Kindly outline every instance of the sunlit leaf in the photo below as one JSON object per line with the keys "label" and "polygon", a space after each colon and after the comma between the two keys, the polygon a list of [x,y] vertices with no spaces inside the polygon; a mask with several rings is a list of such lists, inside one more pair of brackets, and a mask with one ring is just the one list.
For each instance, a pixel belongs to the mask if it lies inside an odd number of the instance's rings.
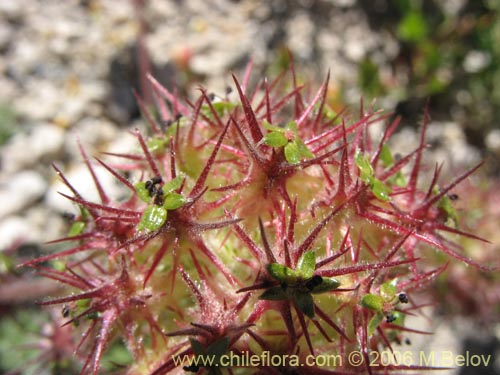
{"label": "sunlit leaf", "polygon": [[447,220],[451,220],[452,224],[452,225],[456,225],[458,221],[458,216],[456,211],[450,198],[446,196],[444,196],[439,200],[438,207],[446,213],[447,219]]}
{"label": "sunlit leaf", "polygon": [[149,205],[145,210],[141,218],[141,220],[138,226],[138,230],[141,231],[141,230],[154,231],[162,227],[166,221],[167,217],[167,211],[164,207],[153,205]]}
{"label": "sunlit leaf", "polygon": [[274,147],[281,147],[285,146],[288,142],[288,140],[284,134],[280,132],[273,131],[268,133],[264,136],[264,143],[269,146]]}
{"label": "sunlit leaf", "polygon": [[373,178],[371,184],[371,189],[373,193],[379,200],[388,201],[390,200],[390,197],[391,189],[382,182],[379,180],[375,178]]}
{"label": "sunlit leaf", "polygon": [[392,324],[400,326],[404,326],[405,316],[405,314],[399,311],[394,311],[392,314],[394,320],[390,323]]}
{"label": "sunlit leaf", "polygon": [[397,279],[394,279],[387,282],[386,282],[381,285],[380,290],[381,295],[384,300],[388,301],[392,300],[395,296],[397,292]]}
{"label": "sunlit leaf", "polygon": [[145,185],[146,185],[145,182],[144,182],[140,181],[142,182],[138,182],[134,185],[135,191],[136,191],[139,198],[143,201],[147,203],[149,203],[150,199],[150,194],[148,190]]}
{"label": "sunlit leaf", "polygon": [[374,174],[373,168],[369,160],[368,156],[364,155],[358,150],[357,150],[355,154],[355,163],[358,168],[359,168],[360,172],[361,178],[365,183],[369,183],[371,180]]}
{"label": "sunlit leaf", "polygon": [[392,165],[393,165],[394,161],[392,154],[388,145],[384,144],[381,149],[380,155],[380,159],[382,162],[384,167],[388,167]]}
{"label": "sunlit leaf", "polygon": [[301,158],[310,158],[314,157],[314,155],[305,144],[303,141],[297,138],[295,141],[298,147]]}
{"label": "sunlit leaf", "polygon": [[285,282],[288,283],[293,282],[297,279],[297,275],[295,271],[286,266],[282,265],[278,263],[272,263],[267,266],[267,269],[270,275],[274,278],[281,282]]}
{"label": "sunlit leaf", "polygon": [[186,199],[183,195],[176,193],[168,193],[164,198],[164,200],[163,207],[168,210],[174,210],[181,207],[186,203]]}
{"label": "sunlit leaf", "polygon": [[167,143],[166,139],[160,138],[152,138],[154,139],[150,139],[147,143],[147,147],[149,152],[157,156],[162,154],[165,152]]}
{"label": "sunlit leaf", "polygon": [[300,162],[301,158],[301,154],[298,146],[296,142],[289,142],[285,147],[284,149],[285,155],[286,160],[291,164],[296,164]]}
{"label": "sunlit leaf", "polygon": [[181,173],[177,177],[166,183],[164,185],[162,189],[164,194],[167,195],[167,194],[177,190],[181,187],[184,177]]}
{"label": "sunlit leaf", "polygon": [[271,132],[274,132],[283,133],[287,130],[284,128],[273,125],[266,120],[263,120],[262,124],[265,129]]}
{"label": "sunlit leaf", "polygon": [[313,275],[315,270],[316,264],[316,260],[314,251],[309,251],[302,254],[297,263],[296,271],[297,275],[305,279],[310,279]]}
{"label": "sunlit leaf", "polygon": [[379,312],[370,319],[368,326],[368,335],[370,336],[374,335],[373,334],[380,324],[384,319],[384,314],[380,312]]}
{"label": "sunlit leaf", "polygon": [[364,295],[361,301],[361,305],[372,310],[380,312],[382,311],[384,306],[384,302],[381,296],[372,294],[367,294],[365,295]]}
{"label": "sunlit leaf", "polygon": [[68,235],[70,237],[78,235],[82,233],[85,228],[86,224],[84,222],[80,221],[75,221],[70,228]]}

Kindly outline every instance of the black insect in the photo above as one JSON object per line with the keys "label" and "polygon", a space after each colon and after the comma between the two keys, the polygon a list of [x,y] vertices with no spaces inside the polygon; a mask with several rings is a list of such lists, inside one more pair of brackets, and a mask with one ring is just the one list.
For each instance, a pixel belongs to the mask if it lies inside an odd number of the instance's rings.
{"label": "black insect", "polygon": [[307,289],[311,290],[312,291],[315,287],[320,285],[323,283],[323,279],[322,277],[318,275],[314,275],[309,281],[307,281],[305,285]]}
{"label": "black insect", "polygon": [[68,305],[63,305],[61,312],[62,316],[65,318],[67,318],[68,317],[70,313],[70,309],[69,309]]}
{"label": "black insect", "polygon": [[156,176],[152,178],[152,179],[145,182],[145,187],[147,190],[149,194],[149,196],[153,198],[153,203],[157,205],[163,205],[163,196],[164,194],[161,186],[162,180],[161,176]]}
{"label": "black insect", "polygon": [[386,316],[386,321],[387,323],[391,323],[396,320],[396,317],[392,314]]}
{"label": "black insect", "polygon": [[455,201],[459,199],[459,196],[456,194],[449,194],[448,197],[451,201]]}
{"label": "black insect", "polygon": [[409,301],[408,296],[404,293],[399,293],[398,298],[399,302],[404,303],[408,303]]}

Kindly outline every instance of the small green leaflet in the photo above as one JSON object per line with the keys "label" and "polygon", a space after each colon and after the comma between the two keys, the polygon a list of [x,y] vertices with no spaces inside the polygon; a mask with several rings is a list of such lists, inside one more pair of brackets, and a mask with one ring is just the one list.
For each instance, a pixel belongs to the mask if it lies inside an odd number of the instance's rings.
{"label": "small green leaflet", "polygon": [[176,193],[170,193],[165,196],[164,200],[163,207],[168,210],[174,210],[181,207],[186,203],[186,199],[183,195]]}
{"label": "small green leaflet", "polygon": [[271,276],[281,282],[284,282],[288,284],[292,284],[296,282],[298,278],[296,272],[288,267],[277,263],[272,263],[267,266],[268,271]]}
{"label": "small green leaflet", "polygon": [[165,151],[167,146],[167,139],[165,138],[157,138],[156,137],[147,141],[147,147],[149,152],[157,156],[161,156]]}
{"label": "small green leaflet", "polygon": [[372,310],[379,312],[383,311],[384,303],[384,301],[382,297],[378,295],[371,294],[368,294],[364,295],[361,301],[361,305]]}
{"label": "small green leaflet", "polygon": [[145,210],[142,216],[137,229],[139,231],[143,230],[152,231],[158,230],[160,228],[165,224],[167,217],[167,210],[162,206],[150,205]]}
{"label": "small green leaflet", "polygon": [[368,336],[372,336],[375,331],[383,320],[384,318],[384,314],[381,312],[379,312],[373,316],[370,320],[368,326]]}
{"label": "small green leaflet", "polygon": [[68,235],[70,237],[76,236],[80,234],[84,231],[86,225],[84,222],[80,221],[75,221],[70,228]]}
{"label": "small green leaflet", "polygon": [[297,275],[303,279],[309,279],[313,277],[316,265],[315,255],[313,251],[308,251],[303,254],[299,259],[297,263],[296,271]]}
{"label": "small green leaflet", "polygon": [[291,164],[296,164],[300,162],[301,158],[301,154],[298,146],[295,141],[292,141],[287,143],[284,149],[285,157],[287,161]]}
{"label": "small green leaflet", "polygon": [[[298,136],[297,126],[295,121],[290,122],[283,128],[275,126],[264,120],[263,125],[269,132],[263,137],[263,143],[271,147],[284,147],[285,158],[289,164],[298,164],[301,160],[314,157],[314,154],[310,151],[302,140]],[[293,133],[293,138],[289,135]]]}
{"label": "small green leaflet", "polygon": [[322,283],[314,287],[311,291],[312,294],[318,294],[330,291],[337,289],[340,285],[339,281],[333,278],[322,277]]}
{"label": "small green leaflet", "polygon": [[147,203],[149,203],[150,199],[149,191],[146,189],[145,182],[139,181],[141,182],[137,182],[134,186],[135,190],[136,191],[139,198],[143,201]]}
{"label": "small green leaflet", "polygon": [[380,290],[380,294],[382,298],[386,301],[390,301],[393,300],[396,295],[397,291],[397,279],[393,279],[381,285]]}
{"label": "small green leaflet", "polygon": [[[380,155],[380,159],[384,167],[388,168],[394,165],[394,158],[392,154],[388,145],[384,144],[381,149]],[[406,181],[401,171],[399,171],[395,174],[388,178],[388,182],[393,185],[397,186],[402,187],[406,186]]]}
{"label": "small green leaflet", "polygon": [[264,291],[259,297],[259,299],[266,300],[287,300],[293,302],[297,309],[310,318],[314,318],[314,304],[312,294],[317,294],[327,292],[336,289],[340,286],[340,282],[333,278],[322,277],[314,274],[316,267],[316,261],[314,251],[310,251],[304,253],[299,259],[295,270],[275,262],[267,266],[268,273],[275,279],[280,282],[280,286],[274,286]]}
{"label": "small green leaflet", "polygon": [[391,189],[387,186],[381,181],[375,178],[373,168],[367,155],[363,155],[359,150],[356,150],[355,157],[355,162],[357,166],[360,171],[360,176],[363,182],[369,185],[373,193],[379,200],[386,201],[390,200]]}
{"label": "small green leaflet", "polygon": [[181,187],[182,184],[184,179],[184,175],[179,174],[177,177],[166,183],[164,185],[162,189],[165,195],[166,194],[173,192],[177,190]]}
{"label": "small green leaflet", "polygon": [[280,132],[276,132],[274,131],[272,132],[268,132],[264,137],[264,143],[272,147],[282,147],[288,144],[288,140],[284,134]]}

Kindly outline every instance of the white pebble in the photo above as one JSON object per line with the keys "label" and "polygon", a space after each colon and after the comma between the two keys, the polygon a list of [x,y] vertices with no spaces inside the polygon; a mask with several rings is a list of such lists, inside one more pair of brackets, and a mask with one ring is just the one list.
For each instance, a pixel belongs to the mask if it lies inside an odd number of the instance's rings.
{"label": "white pebble", "polygon": [[46,181],[37,173],[33,171],[24,171],[4,179],[0,184],[0,218],[5,217],[11,214],[16,213],[27,207],[39,199],[45,194],[47,186]]}

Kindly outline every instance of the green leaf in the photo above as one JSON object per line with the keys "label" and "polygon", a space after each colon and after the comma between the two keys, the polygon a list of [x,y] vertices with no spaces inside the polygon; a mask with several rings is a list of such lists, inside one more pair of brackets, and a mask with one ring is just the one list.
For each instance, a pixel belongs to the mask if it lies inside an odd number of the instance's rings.
{"label": "green leaf", "polygon": [[86,224],[84,222],[80,221],[75,221],[70,228],[68,235],[70,237],[76,236],[82,233],[85,228]]}
{"label": "green leaf", "polygon": [[404,326],[405,314],[399,311],[394,311],[392,314],[395,319],[393,320],[391,324],[397,325],[400,326]]}
{"label": "green leaf", "polygon": [[308,148],[303,141],[297,138],[296,137],[295,143],[297,144],[301,158],[313,158],[314,156],[314,155]]}
{"label": "green leaf", "polygon": [[380,80],[379,66],[375,63],[370,58],[366,58],[358,64],[358,84],[364,92],[373,97],[378,96],[382,94],[384,89]]}
{"label": "green leaf", "polygon": [[289,297],[284,289],[280,286],[276,286],[268,289],[263,292],[259,297],[259,299],[264,300],[287,300],[290,298]]}
{"label": "green leaf", "polygon": [[168,193],[164,198],[164,200],[163,207],[168,210],[174,210],[181,207],[186,203],[186,199],[183,195],[176,193]]}
{"label": "green leaf", "polygon": [[284,282],[288,284],[293,283],[297,280],[297,273],[293,270],[286,266],[282,265],[278,263],[272,263],[267,266],[268,271],[271,276],[281,282]]}
{"label": "green leaf", "polygon": [[391,301],[395,296],[397,292],[397,279],[394,279],[389,281],[382,284],[380,288],[380,293],[383,299],[387,301]]}
{"label": "green leaf", "polygon": [[293,131],[295,134],[296,136],[298,131],[297,129],[297,125],[296,121],[291,121],[286,124],[286,129]]}
{"label": "green leaf", "polygon": [[0,252],[0,275],[10,273],[15,271],[16,265],[16,264],[13,259],[9,256],[2,252]]}
{"label": "green leaf", "polygon": [[289,142],[285,147],[284,149],[285,155],[286,160],[291,164],[296,164],[300,162],[301,160],[301,154],[298,146],[296,142]]}
{"label": "green leaf", "polygon": [[380,200],[385,201],[389,201],[390,199],[390,194],[392,190],[382,182],[379,180],[375,178],[373,178],[371,184],[371,189],[374,195]]}
{"label": "green leaf", "polygon": [[162,189],[164,194],[165,195],[166,195],[179,189],[183,183],[184,177],[181,173],[178,176],[165,184]]}
{"label": "green leaf", "polygon": [[294,301],[297,308],[301,311],[307,316],[311,318],[314,318],[314,304],[313,299],[310,293],[302,292],[298,292],[294,294]]}
{"label": "green leaf", "polygon": [[232,111],[237,105],[236,103],[225,101],[220,101],[218,102],[213,102],[212,105],[215,110],[219,116],[223,116],[224,114]]}
{"label": "green leaf", "polygon": [[384,318],[384,314],[380,312],[375,315],[372,318],[369,322],[368,327],[368,335],[371,336],[373,335],[375,331],[383,320]]}
{"label": "green leaf", "polygon": [[365,183],[370,183],[372,178],[373,178],[374,173],[373,168],[371,164],[367,155],[363,155],[359,150],[356,150],[355,157],[355,163],[359,169],[360,170],[361,178]]}
{"label": "green leaf", "polygon": [[147,203],[149,203],[151,197],[149,191],[146,189],[145,182],[140,181],[142,182],[138,182],[134,185],[135,191],[136,191],[139,198],[143,201]]}
{"label": "green leaf", "polygon": [[288,140],[284,134],[280,132],[273,131],[268,133],[264,136],[264,143],[269,146],[274,147],[281,147],[285,146],[288,142]]}
{"label": "green leaf", "polygon": [[271,132],[274,132],[285,133],[286,129],[281,127],[275,126],[271,124],[266,120],[263,120],[262,124],[265,129]]}
{"label": "green leaf", "polygon": [[395,175],[391,176],[388,180],[388,182],[394,185],[401,187],[405,187],[406,185],[406,180],[402,172],[400,171],[398,171]]}
{"label": "green leaf", "polygon": [[147,141],[147,147],[149,152],[157,156],[158,156],[164,153],[166,149],[167,141],[166,139],[160,138],[154,138]]}
{"label": "green leaf", "polygon": [[367,294],[365,295],[364,295],[361,301],[361,305],[372,310],[380,312],[382,311],[384,306],[384,302],[381,296],[372,294]]}
{"label": "green leaf", "polygon": [[380,159],[382,162],[383,166],[387,168],[388,167],[392,166],[394,162],[394,159],[391,152],[389,147],[385,144],[384,144],[381,149],[380,155]]}
{"label": "green leaf", "polygon": [[302,254],[297,263],[296,272],[298,277],[299,275],[303,279],[309,279],[313,277],[316,265],[316,260],[314,251],[309,251]]}
{"label": "green leaf", "polygon": [[447,216],[447,220],[451,220],[452,221],[452,225],[456,225],[458,221],[458,216],[456,211],[451,200],[451,199],[446,196],[444,196],[439,200],[438,207],[441,209],[445,212]]}
{"label": "green leaf", "polygon": [[138,226],[138,231],[144,230],[150,231],[154,231],[162,227],[166,221],[167,217],[167,211],[164,207],[153,205],[149,205],[145,210],[143,214],[140,222]]}
{"label": "green leaf", "polygon": [[87,298],[85,299],[81,299],[77,301],[76,302],[76,308],[78,313],[80,313],[85,310],[89,308],[92,300],[91,298]]}
{"label": "green leaf", "polygon": [[321,284],[314,287],[311,291],[312,294],[317,294],[326,292],[337,289],[340,285],[339,281],[333,278],[322,277],[322,282]]}
{"label": "green leaf", "polygon": [[427,23],[422,13],[416,10],[413,10],[408,12],[398,25],[397,32],[398,36],[403,40],[409,42],[418,42],[423,41],[426,37],[428,32]]}

